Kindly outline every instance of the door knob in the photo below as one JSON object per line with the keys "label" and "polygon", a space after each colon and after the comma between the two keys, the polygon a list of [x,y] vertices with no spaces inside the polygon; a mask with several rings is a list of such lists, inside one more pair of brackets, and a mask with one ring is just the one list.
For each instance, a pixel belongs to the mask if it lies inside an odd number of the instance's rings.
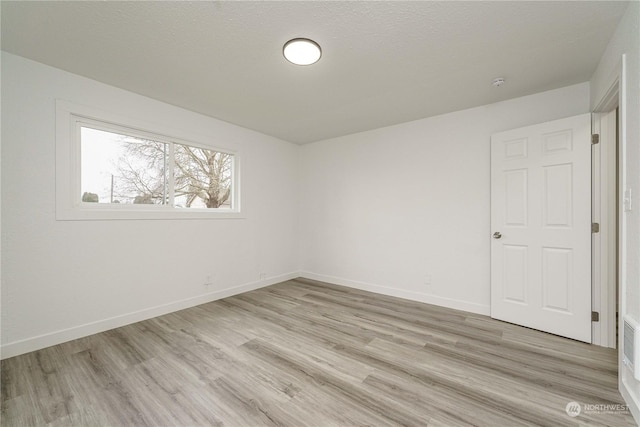
{"label": "door knob", "polygon": [[500,232],[496,232],[493,234],[493,238],[496,239],[500,239],[502,236]]}

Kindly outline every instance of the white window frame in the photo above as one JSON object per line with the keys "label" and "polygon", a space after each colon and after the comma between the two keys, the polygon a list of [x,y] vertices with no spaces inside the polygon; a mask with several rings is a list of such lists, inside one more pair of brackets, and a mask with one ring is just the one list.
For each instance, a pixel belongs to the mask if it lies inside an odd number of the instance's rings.
{"label": "white window frame", "polygon": [[[201,136],[196,137],[166,126],[148,123],[128,117],[123,117],[93,108],[74,104],[57,99],[56,104],[56,220],[117,220],[192,219],[231,219],[244,218],[240,206],[240,154],[236,151],[200,142],[205,138]],[[208,208],[179,208],[169,205],[160,205],[95,203],[81,202],[81,151],[80,129],[82,125],[99,130],[129,135],[140,138],[166,143],[173,149],[173,144],[180,144],[233,155],[231,194],[231,208],[212,209]],[[175,177],[169,176],[170,185]]]}

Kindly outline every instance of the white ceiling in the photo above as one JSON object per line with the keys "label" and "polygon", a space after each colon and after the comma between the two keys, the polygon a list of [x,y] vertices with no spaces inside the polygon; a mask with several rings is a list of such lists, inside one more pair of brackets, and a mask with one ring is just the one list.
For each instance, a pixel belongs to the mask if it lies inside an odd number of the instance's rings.
{"label": "white ceiling", "polygon": [[[47,2],[1,1],[1,49],[125,89],[290,141],[305,143],[404,122],[587,81],[590,77],[628,3],[611,1],[503,2],[415,2],[380,1],[376,2],[320,1],[310,2]],[[311,37],[323,47],[323,56],[319,63],[304,68],[290,64],[281,55],[284,42],[295,37]],[[497,89],[490,84],[494,77],[505,77],[508,83]]]}

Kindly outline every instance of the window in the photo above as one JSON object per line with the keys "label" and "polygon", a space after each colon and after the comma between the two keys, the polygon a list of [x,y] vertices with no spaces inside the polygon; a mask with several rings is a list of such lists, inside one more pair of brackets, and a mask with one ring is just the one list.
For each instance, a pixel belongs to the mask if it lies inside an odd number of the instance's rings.
{"label": "window", "polygon": [[181,208],[231,209],[233,154],[182,144],[134,136],[134,132],[106,130],[104,126],[84,122],[79,118],[77,122],[80,130],[81,174],[81,201],[85,203],[162,205]]}
{"label": "window", "polygon": [[[71,111],[67,103],[58,106],[58,124],[67,123],[68,132],[58,132],[57,147],[59,152],[68,152],[68,156],[58,156],[57,163],[58,169],[69,173],[65,180],[65,173],[57,173],[58,219],[144,219],[237,217],[239,213],[237,176],[238,156],[234,152],[213,148],[157,133],[100,120]],[[70,186],[65,188],[64,181],[70,182]]]}

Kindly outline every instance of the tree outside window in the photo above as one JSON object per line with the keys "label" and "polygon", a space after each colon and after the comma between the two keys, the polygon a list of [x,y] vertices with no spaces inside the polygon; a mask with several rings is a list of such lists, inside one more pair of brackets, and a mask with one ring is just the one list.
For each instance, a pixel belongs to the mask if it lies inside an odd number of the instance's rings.
{"label": "tree outside window", "polygon": [[234,161],[233,154],[226,153],[178,143],[157,141],[83,126],[81,130],[81,185],[82,201],[90,203],[111,203],[169,205],[178,208],[204,208],[213,209],[230,208]]}

